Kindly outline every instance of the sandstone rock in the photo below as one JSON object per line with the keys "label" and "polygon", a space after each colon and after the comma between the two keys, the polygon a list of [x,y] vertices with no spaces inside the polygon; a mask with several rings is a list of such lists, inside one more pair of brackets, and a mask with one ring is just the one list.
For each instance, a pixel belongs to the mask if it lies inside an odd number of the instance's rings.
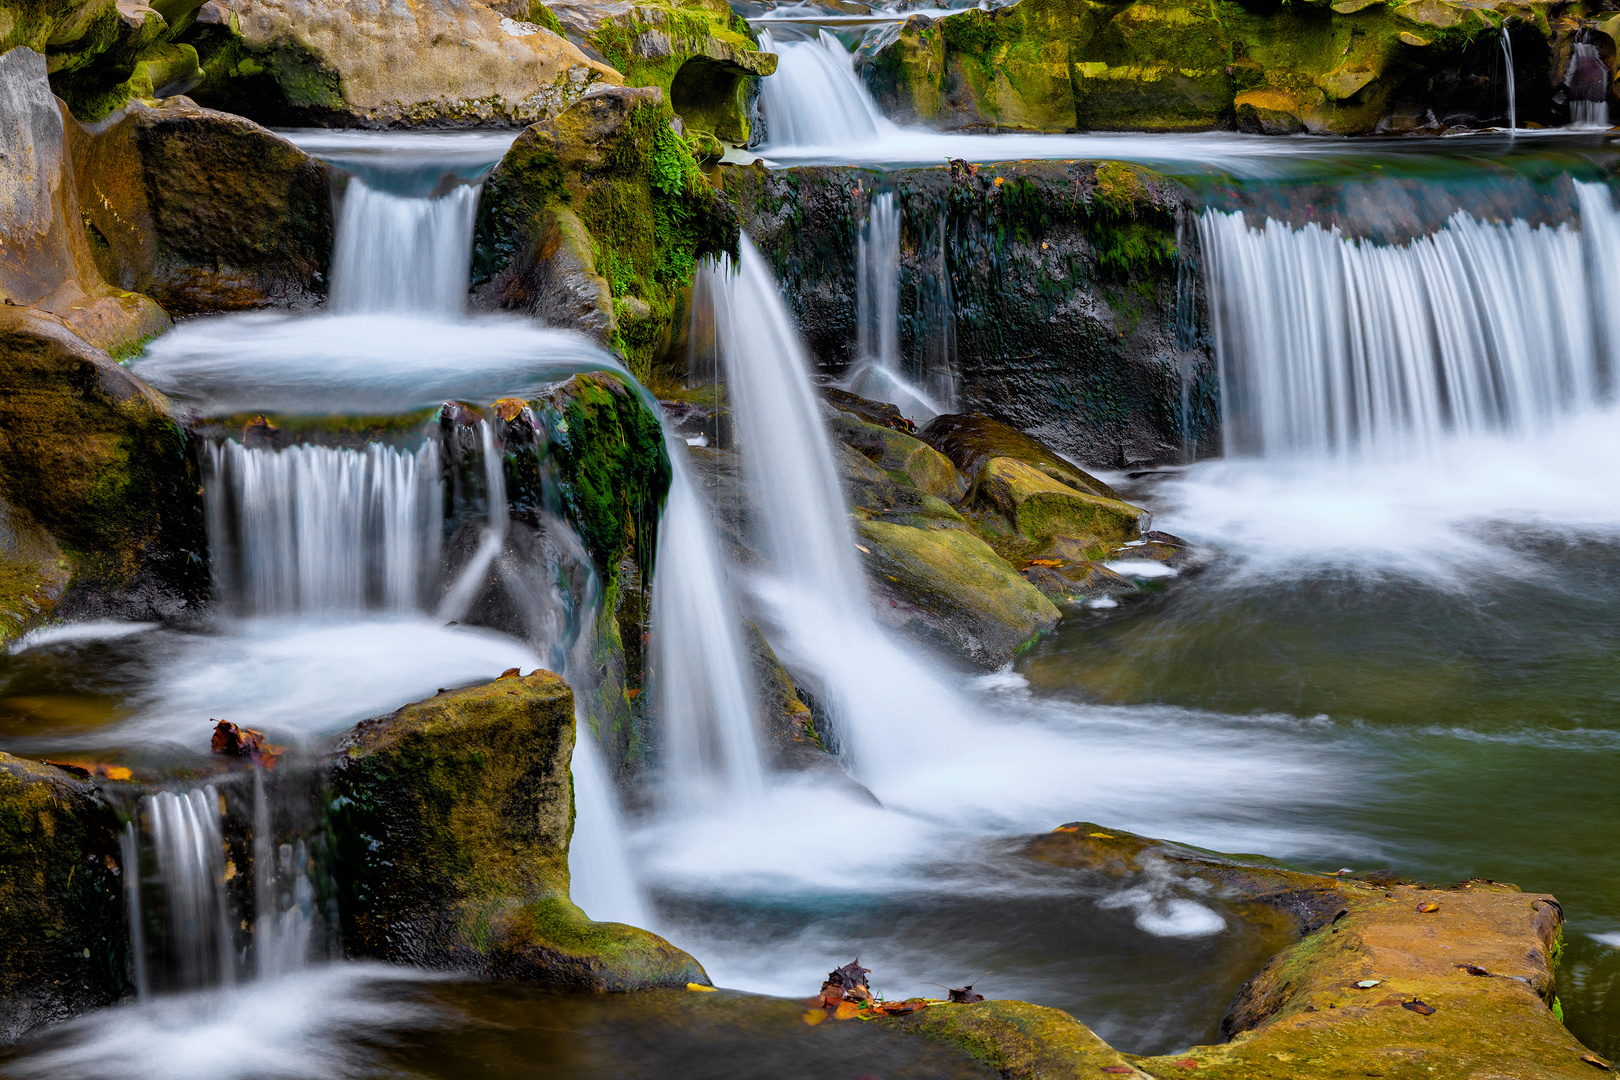
{"label": "sandstone rock", "polygon": [[1050,601],[1024,579],[984,541],[962,527],[919,527],[876,520],[857,520],[856,529],[864,565],[874,590],[879,621],[911,633],[946,653],[983,670],[994,670],[1004,665],[1041,634],[1055,627],[1060,615]]}
{"label": "sandstone rock", "polygon": [[525,311],[588,334],[626,357],[632,372],[646,382],[655,356],[669,345],[672,322],[699,257],[733,249],[738,231],[732,207],[706,182],[685,142],[670,129],[671,114],[660,89],[603,87],[589,93],[555,119],[527,129],[490,176],[479,208],[474,257],[474,306]]}
{"label": "sandstone rock", "polygon": [[697,961],[654,934],[621,924],[592,922],[568,899],[567,852],[574,821],[570,762],[575,727],[573,694],[561,677],[540,671],[438,696],[362,724],[339,741],[332,755],[333,821],[338,847],[338,885],[346,948],[355,955],[581,990],[627,990],[708,981]]}
{"label": "sandstone rock", "polygon": [[60,1022],[85,1009],[113,1004],[129,990],[128,951],[116,816],[93,786],[55,768],[0,752],[0,1044],[13,1042],[37,1027]]}
{"label": "sandstone rock", "polygon": [[359,0],[239,0],[231,4],[239,34],[207,59],[205,80],[192,94],[199,102],[271,123],[312,122],[358,125],[528,123],[554,116],[596,83],[617,84],[621,79],[610,67],[592,60],[550,29],[515,34],[496,11],[472,0],[423,0],[411,6],[367,4]]}

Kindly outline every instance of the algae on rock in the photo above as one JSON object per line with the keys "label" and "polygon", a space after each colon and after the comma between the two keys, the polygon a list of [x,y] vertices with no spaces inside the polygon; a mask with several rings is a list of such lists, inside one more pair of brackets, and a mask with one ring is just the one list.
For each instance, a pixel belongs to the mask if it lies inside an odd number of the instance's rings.
{"label": "algae on rock", "polygon": [[359,725],[332,750],[332,820],[337,851],[336,873],[346,949],[350,954],[579,990],[617,991],[709,981],[697,961],[650,932],[621,924],[591,922],[568,897],[568,848],[574,824],[570,768],[575,726],[573,693],[560,676],[538,671],[440,695]]}

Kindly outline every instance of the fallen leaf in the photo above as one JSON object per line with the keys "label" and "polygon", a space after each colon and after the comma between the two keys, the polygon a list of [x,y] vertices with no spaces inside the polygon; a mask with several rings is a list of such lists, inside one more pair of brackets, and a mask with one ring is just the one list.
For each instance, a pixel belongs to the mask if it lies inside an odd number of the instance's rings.
{"label": "fallen leaf", "polygon": [[984,996],[973,991],[972,986],[970,985],[960,988],[948,988],[948,1000],[953,1003],[969,1004],[981,1002],[985,1000]]}
{"label": "fallen leaf", "polygon": [[1064,565],[1064,560],[1059,559],[1038,558],[1029,560],[1026,566],[1038,566],[1052,568],[1060,567]]}
{"label": "fallen leaf", "polygon": [[849,1001],[845,1001],[838,1004],[832,1015],[834,1019],[842,1021],[852,1019],[856,1017],[859,1011],[859,1007],[855,1002]]}
{"label": "fallen leaf", "polygon": [[1436,1010],[1434,1007],[1416,998],[1409,1001],[1402,1001],[1402,1008],[1424,1015],[1432,1015]]}
{"label": "fallen leaf", "polygon": [[1198,1063],[1195,1059],[1189,1058],[1171,1063],[1176,1067],[1189,1070],[1198,1068]]}
{"label": "fallen leaf", "polygon": [[1441,910],[1437,902],[1427,901],[1417,905],[1416,911],[1420,913],[1433,913]]}
{"label": "fallen leaf", "polygon": [[276,759],[282,752],[282,748],[269,743],[261,733],[251,729],[243,728],[224,720],[215,720],[216,727],[211,737],[211,751],[215,754],[246,759],[268,767],[273,766]]}
{"label": "fallen leaf", "polygon": [[132,770],[126,767],[116,766],[108,766],[105,770],[105,775],[107,779],[118,781],[129,780],[132,776]]}
{"label": "fallen leaf", "polygon": [[860,966],[858,956],[854,961],[830,972],[827,978],[827,984],[836,986],[846,991],[859,987],[865,987],[870,970]]}
{"label": "fallen leaf", "polygon": [[624,692],[627,699],[633,699],[640,695],[642,689],[628,689]]}
{"label": "fallen leaf", "polygon": [[1606,1071],[1610,1071],[1611,1067],[1611,1063],[1593,1054],[1585,1053],[1580,1056],[1580,1060],[1601,1070]]}
{"label": "fallen leaf", "polygon": [[686,989],[690,991],[705,992],[714,992],[718,990],[716,986],[699,984],[689,981],[686,985]]}
{"label": "fallen leaf", "polygon": [[1493,973],[1481,967],[1472,964],[1460,963],[1454,966],[1472,976],[1485,977],[1493,977]]}
{"label": "fallen leaf", "polygon": [[871,555],[871,550],[859,544],[856,544],[857,549],[865,554]]}
{"label": "fallen leaf", "polygon": [[516,667],[512,667],[503,671],[498,678],[503,679],[515,677],[520,677],[520,669]]}
{"label": "fallen leaf", "polygon": [[496,401],[494,406],[498,414],[503,421],[510,422],[520,414],[526,406],[526,402],[519,398],[504,398]]}
{"label": "fallen leaf", "polygon": [[1354,985],[1359,989],[1370,989],[1381,985],[1381,980],[1375,979],[1358,980]]}
{"label": "fallen leaf", "polygon": [[812,1009],[805,1012],[801,1018],[806,1025],[813,1026],[819,1025],[827,1019],[828,1015],[826,1011],[819,1009]]}
{"label": "fallen leaf", "polygon": [[1066,833],[1074,833],[1079,831],[1079,827],[1075,825],[1062,825],[1053,829],[1053,832]]}

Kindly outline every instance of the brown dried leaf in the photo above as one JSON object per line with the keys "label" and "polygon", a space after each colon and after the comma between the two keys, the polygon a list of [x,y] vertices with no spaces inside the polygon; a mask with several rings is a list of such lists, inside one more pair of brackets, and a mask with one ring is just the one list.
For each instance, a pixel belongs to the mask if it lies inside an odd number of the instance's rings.
{"label": "brown dried leaf", "polygon": [[1416,911],[1420,913],[1433,913],[1441,910],[1437,902],[1427,901],[1417,905]]}
{"label": "brown dried leaf", "polygon": [[1403,1001],[1402,1006],[1404,1009],[1418,1013],[1421,1015],[1433,1015],[1436,1011],[1436,1008],[1416,998],[1409,1001]]}
{"label": "brown dried leaf", "polygon": [[1606,1071],[1610,1071],[1612,1067],[1610,1062],[1595,1055],[1590,1053],[1585,1053],[1580,1056],[1580,1060],[1601,1070]]}
{"label": "brown dried leaf", "polygon": [[839,1021],[853,1019],[858,1015],[859,1007],[855,1002],[849,1001],[845,1001],[838,1004],[832,1014],[833,1018]]}
{"label": "brown dried leaf", "polygon": [[509,398],[498,399],[494,404],[495,410],[503,421],[510,422],[518,416],[526,406],[526,402],[522,398]]}

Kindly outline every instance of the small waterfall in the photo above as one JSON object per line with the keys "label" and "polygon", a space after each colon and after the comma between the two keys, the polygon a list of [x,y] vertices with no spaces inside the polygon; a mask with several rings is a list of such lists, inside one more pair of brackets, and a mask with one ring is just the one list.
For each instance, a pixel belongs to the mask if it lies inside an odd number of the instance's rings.
{"label": "small waterfall", "polygon": [[330,309],[345,314],[388,312],[417,315],[456,316],[465,310],[469,279],[473,226],[480,190],[475,184],[456,183],[447,193],[426,197],[402,196],[374,189],[358,176],[350,179],[340,202],[333,253]]}
{"label": "small waterfall", "polygon": [[576,738],[572,761],[576,823],[568,853],[571,898],[592,920],[620,922],[644,928],[652,926],[652,915],[631,868],[625,842],[625,830],[612,783],[586,719],[581,715],[576,722]]}
{"label": "small waterfall", "polygon": [[220,592],[242,612],[255,615],[303,612],[413,611],[424,602],[424,582],[437,568],[444,502],[437,444],[430,439],[414,452],[373,444],[360,451],[307,445],[277,450],[248,447],[231,439],[207,446],[205,483],[212,561]]}
{"label": "small waterfall", "polygon": [[1456,433],[1528,430],[1545,426],[1561,414],[1598,404],[1607,395],[1620,341],[1612,290],[1620,277],[1619,217],[1607,187],[1576,183],[1581,226],[1481,221],[1459,211],[1437,232],[1398,246],[1357,241],[1312,223],[1297,229],[1273,220],[1253,228],[1243,214],[1206,211],[1200,219],[1229,453],[1330,455],[1380,448],[1410,453]]}
{"label": "small waterfall", "polygon": [[1505,69],[1506,87],[1508,103],[1509,132],[1516,134],[1517,125],[1516,118],[1516,71],[1513,56],[1511,40],[1504,21],[1503,27],[1499,37]]}
{"label": "small waterfall", "polygon": [[470,561],[456,579],[438,607],[437,616],[445,621],[462,619],[484,585],[490,568],[504,548],[509,526],[509,513],[504,472],[504,456],[491,421],[478,421],[478,428],[484,473],[485,495],[488,517],[478,547]]}
{"label": "small waterfall", "polygon": [[1602,60],[1597,45],[1577,41],[1572,47],[1571,58],[1566,70],[1564,82],[1569,89],[1570,128],[1603,131],[1610,126],[1608,101],[1610,74]]}
{"label": "small waterfall", "polygon": [[874,194],[857,246],[858,345],[860,358],[874,361],[888,371],[897,371],[899,367],[899,328],[898,324],[900,243],[900,217],[892,191]]}
{"label": "small waterfall", "polygon": [[665,733],[666,774],[676,800],[718,792],[745,803],[757,800],[764,790],[764,768],[754,722],[751,674],[737,612],[717,542],[685,461],[686,447],[666,433],[673,476],[660,525],[651,615],[652,675],[655,708]]}
{"label": "small waterfall", "polygon": [[222,824],[224,815],[220,793],[212,785],[185,792],[160,792],[141,800],[155,861],[159,903],[154,913],[163,921],[164,933],[157,937],[158,963],[147,971],[165,976],[167,989],[190,989],[235,983],[235,952],[230,906],[226,891],[226,864]]}
{"label": "small waterfall", "polygon": [[854,69],[852,55],[834,35],[821,29],[814,40],[776,42],[768,30],[760,31],[759,47],[780,56],[776,72],[761,81],[760,108],[766,123],[766,148],[825,147],[834,152],[851,142],[869,142],[896,129],[882,114]]}

